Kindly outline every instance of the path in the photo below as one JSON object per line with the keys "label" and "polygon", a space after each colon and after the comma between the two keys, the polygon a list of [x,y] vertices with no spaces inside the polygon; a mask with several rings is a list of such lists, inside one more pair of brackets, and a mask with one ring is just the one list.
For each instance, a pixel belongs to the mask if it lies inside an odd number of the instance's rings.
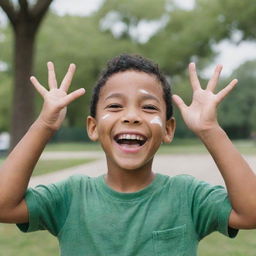
{"label": "path", "polygon": [[[219,184],[224,185],[222,178],[217,169],[214,162],[209,155],[205,154],[194,154],[178,155],[157,155],[155,158],[153,168],[154,171],[172,176],[180,174],[189,174],[199,179],[204,180],[212,184]],[[33,177],[30,182],[29,186],[35,186],[39,184],[47,184],[59,181],[68,177],[74,174],[82,174],[94,177],[102,174],[106,172],[106,165],[104,155],[103,153],[95,152],[46,152],[42,154],[41,159],[53,159],[82,158],[98,158],[98,160],[90,163],[77,166],[45,175]],[[250,155],[246,155],[245,158],[249,163],[252,168],[256,173],[256,156]]]}

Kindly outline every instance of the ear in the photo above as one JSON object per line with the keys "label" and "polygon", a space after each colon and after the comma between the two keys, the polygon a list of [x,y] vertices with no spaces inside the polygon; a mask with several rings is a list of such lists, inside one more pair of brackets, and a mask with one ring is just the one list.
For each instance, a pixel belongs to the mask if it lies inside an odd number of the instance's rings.
{"label": "ear", "polygon": [[87,131],[89,138],[93,141],[97,141],[98,139],[97,123],[96,119],[94,117],[90,116],[88,116],[87,119]]}
{"label": "ear", "polygon": [[163,142],[168,143],[170,143],[173,139],[175,131],[176,125],[176,121],[172,116],[172,118],[166,121],[165,134],[163,137]]}

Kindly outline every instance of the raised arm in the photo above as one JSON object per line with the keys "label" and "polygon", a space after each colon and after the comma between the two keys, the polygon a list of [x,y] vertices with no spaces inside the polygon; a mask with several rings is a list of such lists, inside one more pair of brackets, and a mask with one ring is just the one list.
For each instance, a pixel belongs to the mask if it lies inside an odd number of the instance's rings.
{"label": "raised arm", "polygon": [[54,66],[52,62],[47,63],[48,69],[48,76],[49,90],[45,89],[38,81],[35,77],[31,77],[31,81],[44,100],[43,108],[38,118],[32,125],[24,136],[7,158],[0,170],[0,222],[19,223],[28,222],[28,213],[24,198],[25,193],[33,170],[46,144],[52,136],[60,127],[65,117],[67,105],[85,93],[83,88],[77,90],[69,94],[67,92],[70,86],[75,69],[75,65],[71,64],[60,86],[58,87],[55,75]]}
{"label": "raised arm", "polygon": [[236,79],[232,80],[224,89],[215,94],[214,91],[218,82],[222,67],[221,64],[217,66],[213,75],[207,84],[206,89],[202,89],[196,72],[196,68],[194,63],[189,64],[189,72],[190,80],[193,91],[193,97],[191,105],[187,106],[178,95],[173,95],[173,100],[179,109],[188,128],[194,132],[199,137],[206,147],[213,158],[224,179],[228,192],[229,197],[233,208],[229,220],[229,226],[235,228],[256,228],[256,177],[251,168],[234,146],[223,129],[218,124],[216,111],[217,107],[235,86],[238,83]]}

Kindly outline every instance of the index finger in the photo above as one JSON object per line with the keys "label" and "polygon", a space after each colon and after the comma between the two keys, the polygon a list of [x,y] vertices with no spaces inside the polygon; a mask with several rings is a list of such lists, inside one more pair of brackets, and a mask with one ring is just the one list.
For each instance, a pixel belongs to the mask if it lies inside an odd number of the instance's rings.
{"label": "index finger", "polygon": [[195,63],[190,63],[189,66],[189,76],[191,85],[193,89],[193,90],[197,90],[197,89],[201,88],[201,87],[197,74],[196,70],[196,66]]}

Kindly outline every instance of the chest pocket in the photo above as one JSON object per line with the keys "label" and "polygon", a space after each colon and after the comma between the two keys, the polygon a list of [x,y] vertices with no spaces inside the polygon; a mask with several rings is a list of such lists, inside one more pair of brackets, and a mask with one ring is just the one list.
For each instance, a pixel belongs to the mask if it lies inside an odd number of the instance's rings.
{"label": "chest pocket", "polygon": [[155,253],[155,256],[180,256],[184,255],[184,241],[186,229],[186,225],[182,225],[174,228],[160,231],[153,231],[153,241]]}

